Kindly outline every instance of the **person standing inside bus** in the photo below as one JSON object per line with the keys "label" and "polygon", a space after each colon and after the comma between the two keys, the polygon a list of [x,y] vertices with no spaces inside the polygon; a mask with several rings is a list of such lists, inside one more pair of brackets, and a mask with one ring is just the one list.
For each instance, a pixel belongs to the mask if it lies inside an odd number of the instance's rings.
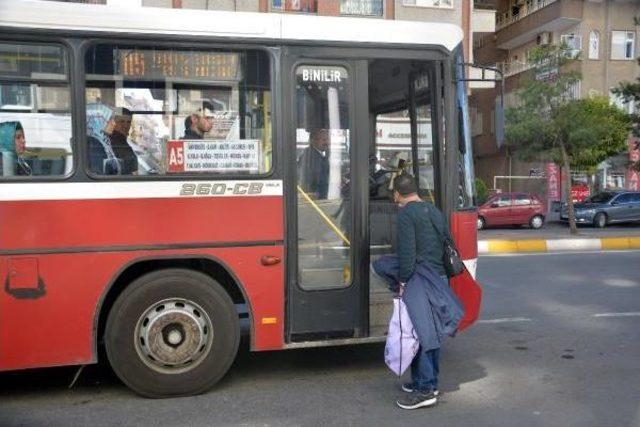
{"label": "person standing inside bus", "polygon": [[204,103],[202,107],[185,119],[185,131],[184,136],[180,139],[189,140],[197,140],[204,139],[206,133],[210,132],[213,126],[213,114],[211,106],[209,103]]}
{"label": "person standing inside bus", "polygon": [[298,177],[299,183],[303,190],[316,200],[327,199],[328,195],[330,166],[329,159],[329,153],[330,139],[328,129],[311,129],[309,135],[309,146],[305,148],[298,160]]}
{"label": "person standing inside bus", "polygon": [[438,383],[440,348],[445,335],[453,335],[463,315],[463,307],[450,289],[443,261],[444,250],[443,233],[449,234],[447,223],[444,216],[432,203],[421,200],[417,193],[416,181],[411,175],[401,174],[395,178],[393,184],[394,200],[400,207],[397,220],[397,254],[379,257],[373,264],[373,268],[403,299],[417,335],[420,346],[411,366],[412,381],[401,387],[407,394],[396,402],[399,407],[405,409],[414,409],[436,405],[439,394]]}
{"label": "person standing inside bus", "polygon": [[25,133],[23,127],[19,121],[11,121],[0,123],[0,152],[2,153],[1,164],[0,162],[1,170],[0,175],[5,176],[27,176],[32,174],[32,169],[23,156],[26,150],[26,142]]}

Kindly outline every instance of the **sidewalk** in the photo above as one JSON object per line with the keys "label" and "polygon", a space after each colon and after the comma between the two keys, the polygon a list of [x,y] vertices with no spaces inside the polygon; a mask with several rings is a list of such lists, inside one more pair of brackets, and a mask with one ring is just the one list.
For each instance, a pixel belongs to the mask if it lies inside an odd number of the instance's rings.
{"label": "sidewalk", "polygon": [[612,225],[602,229],[590,227],[578,227],[578,235],[570,235],[568,225],[558,222],[548,222],[541,230],[535,230],[528,228],[508,228],[480,230],[478,234],[478,254],[513,253],[548,252],[565,251],[590,251],[640,249],[640,224],[626,224]]}

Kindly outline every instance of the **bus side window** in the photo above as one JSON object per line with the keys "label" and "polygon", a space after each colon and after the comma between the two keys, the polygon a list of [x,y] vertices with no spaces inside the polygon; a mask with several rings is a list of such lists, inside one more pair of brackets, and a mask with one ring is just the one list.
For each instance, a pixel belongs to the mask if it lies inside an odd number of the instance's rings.
{"label": "bus side window", "polygon": [[[71,173],[72,163],[70,97],[67,65],[65,51],[61,46],[40,44],[0,43],[0,56],[16,58],[9,66],[0,68],[0,164],[2,180],[12,177],[63,176]],[[16,77],[22,81],[16,83]]]}
{"label": "bus side window", "polygon": [[272,166],[270,67],[269,57],[265,52],[257,50],[235,50],[157,47],[117,44],[95,44],[89,49],[85,58],[87,117],[87,134],[84,140],[88,147],[88,170],[95,175],[163,175],[201,174],[214,175],[255,175],[268,173]]}

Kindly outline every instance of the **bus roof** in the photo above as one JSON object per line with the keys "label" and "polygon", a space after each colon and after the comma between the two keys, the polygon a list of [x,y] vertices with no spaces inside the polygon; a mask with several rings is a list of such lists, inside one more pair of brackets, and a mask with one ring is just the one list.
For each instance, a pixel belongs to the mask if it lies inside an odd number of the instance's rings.
{"label": "bus roof", "polygon": [[204,36],[249,39],[337,43],[341,42],[419,46],[440,46],[451,52],[462,40],[463,33],[461,28],[453,24],[344,17],[331,17],[299,14],[279,13],[228,12],[146,7],[128,8],[124,7],[35,0],[1,0],[0,5],[0,26],[25,29],[52,29],[119,33]]}

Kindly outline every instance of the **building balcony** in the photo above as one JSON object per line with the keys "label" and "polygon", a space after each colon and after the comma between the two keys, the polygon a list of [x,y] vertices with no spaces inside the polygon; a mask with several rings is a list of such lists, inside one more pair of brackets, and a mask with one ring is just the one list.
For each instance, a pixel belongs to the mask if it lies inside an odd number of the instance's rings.
{"label": "building balcony", "polygon": [[535,39],[540,33],[558,31],[580,24],[583,14],[583,0],[521,0],[520,6],[516,6],[507,11],[498,12],[496,27],[496,37],[497,47],[504,49],[512,49]]}
{"label": "building balcony", "polygon": [[[536,65],[532,62],[522,61],[504,61],[496,64],[496,66],[503,74],[504,78],[512,77],[530,70]],[[573,71],[580,71],[580,65],[579,61],[573,61],[562,66],[562,72]],[[571,50],[567,52],[566,57],[572,59],[577,59],[580,54],[580,50]],[[540,72],[533,76],[538,80],[544,80],[550,72],[548,69],[544,72]],[[558,70],[556,67],[555,71],[551,71],[552,74],[557,74]]]}
{"label": "building balcony", "polygon": [[508,62],[501,62],[496,64],[496,68],[498,68],[503,74],[504,78],[510,77],[524,72],[532,69],[534,65],[532,63],[520,61],[510,61]]}

